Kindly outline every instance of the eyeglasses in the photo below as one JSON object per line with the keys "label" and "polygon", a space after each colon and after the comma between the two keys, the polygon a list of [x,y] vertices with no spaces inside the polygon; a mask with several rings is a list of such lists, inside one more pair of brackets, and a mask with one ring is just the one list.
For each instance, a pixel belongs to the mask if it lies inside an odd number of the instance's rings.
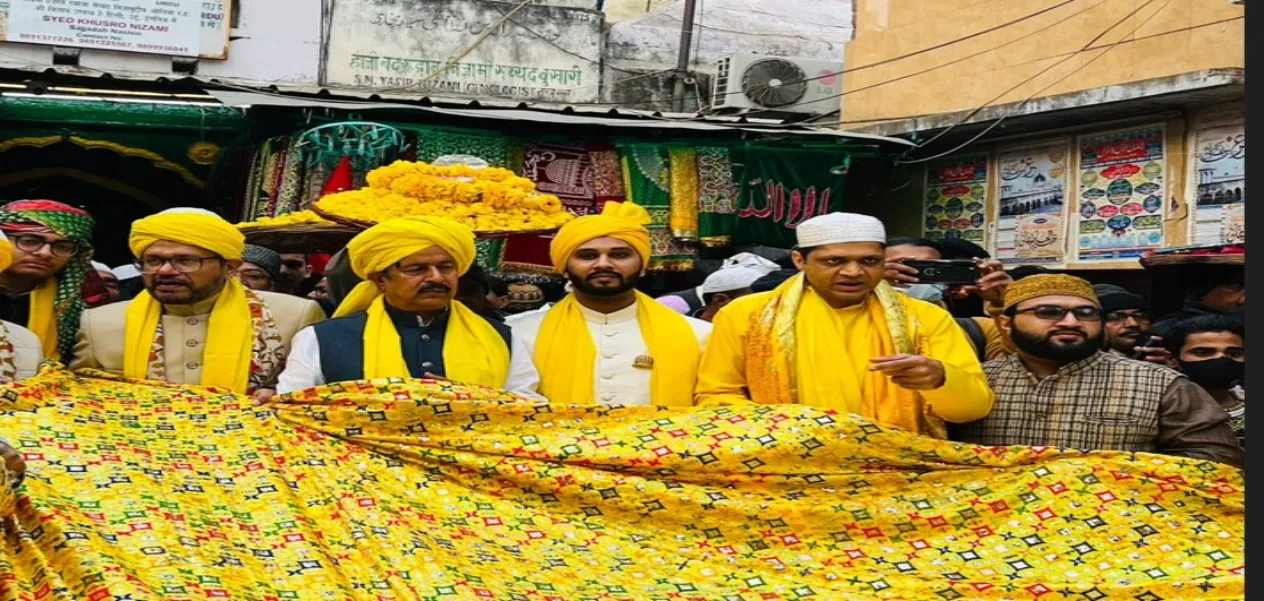
{"label": "eyeglasses", "polygon": [[1039,305],[1035,307],[1015,311],[1015,314],[1022,313],[1031,313],[1039,319],[1054,322],[1061,321],[1068,313],[1073,315],[1081,322],[1095,322],[1100,321],[1102,317],[1101,311],[1098,307],[1084,306],[1069,308],[1053,305]]}
{"label": "eyeglasses", "polygon": [[1147,311],[1133,310],[1122,310],[1110,312],[1104,316],[1107,322],[1120,322],[1132,318],[1139,321],[1148,321],[1152,319],[1150,315]]}
{"label": "eyeglasses", "polygon": [[164,265],[169,264],[179,273],[193,273],[199,271],[207,260],[223,261],[220,257],[212,256],[210,257],[179,257],[170,259],[156,258],[144,258],[134,262],[136,268],[145,274],[153,274],[158,272]]}
{"label": "eyeglasses", "polygon": [[79,244],[72,240],[64,240],[48,241],[39,236],[29,235],[19,235],[12,238],[14,246],[20,250],[30,253],[38,252],[46,246],[50,248],[52,255],[65,258],[75,256],[79,250]]}

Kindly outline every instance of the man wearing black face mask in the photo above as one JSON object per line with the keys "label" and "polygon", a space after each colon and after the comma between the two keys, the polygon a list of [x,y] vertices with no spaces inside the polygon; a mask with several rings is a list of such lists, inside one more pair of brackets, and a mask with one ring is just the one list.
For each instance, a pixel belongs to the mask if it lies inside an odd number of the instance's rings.
{"label": "man wearing black face mask", "polygon": [[1230,416],[1229,426],[1245,449],[1245,395],[1243,386],[1245,375],[1245,327],[1235,319],[1216,315],[1203,315],[1176,321],[1169,329],[1165,343],[1168,349],[1177,360],[1183,373],[1209,393]]}
{"label": "man wearing black face mask", "polygon": [[1199,387],[1171,369],[1103,352],[1103,317],[1100,303],[1087,281],[1072,276],[1051,274],[1028,277],[1008,286],[999,326],[1009,334],[1018,352],[1009,357],[988,362],[982,366],[997,399],[987,418],[962,426],[958,434],[963,442],[1000,446],[1019,445],[1157,453],[1215,461],[1240,467],[1244,454],[1227,424],[1229,416]]}

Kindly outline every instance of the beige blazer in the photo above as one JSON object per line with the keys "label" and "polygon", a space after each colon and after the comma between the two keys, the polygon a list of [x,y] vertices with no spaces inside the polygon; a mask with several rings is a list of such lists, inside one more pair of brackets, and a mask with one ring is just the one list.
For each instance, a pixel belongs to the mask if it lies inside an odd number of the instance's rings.
{"label": "beige blazer", "polygon": [[[200,382],[203,352],[208,330],[212,326],[210,317],[216,298],[192,305],[166,305],[161,318],[164,332],[164,364],[168,381],[183,384],[196,384]],[[84,312],[70,367],[74,369],[91,368],[122,374],[124,357],[126,314],[131,302],[120,302],[89,310]],[[268,292],[256,292],[264,301],[272,315],[283,341],[285,352],[288,356],[291,341],[297,332],[324,319],[324,312],[315,301],[295,296]]]}

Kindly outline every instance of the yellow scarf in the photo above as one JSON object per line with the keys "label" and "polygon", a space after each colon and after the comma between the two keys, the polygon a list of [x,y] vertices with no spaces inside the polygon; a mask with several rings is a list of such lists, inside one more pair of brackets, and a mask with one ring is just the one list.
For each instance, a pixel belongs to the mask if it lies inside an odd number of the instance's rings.
{"label": "yellow scarf", "polygon": [[59,347],[58,324],[54,310],[58,287],[57,277],[51,277],[46,279],[30,293],[30,305],[27,328],[37,335],[41,341],[44,353],[47,359],[58,361],[61,359]]}
{"label": "yellow scarf", "polygon": [[[244,290],[237,278],[230,278],[218,297],[212,311],[208,326],[208,334],[203,353],[200,385],[223,387],[243,395],[248,390],[254,332],[249,304]],[[144,380],[148,375],[152,349],[163,305],[143,290],[129,305],[126,314],[124,359],[124,376]]]}
{"label": "yellow scarf", "polygon": [[[853,376],[850,370],[838,369],[848,361],[838,358],[836,333],[813,327],[796,328],[796,324],[821,324],[829,322],[831,307],[816,294],[808,292],[804,276],[800,274],[779,285],[762,309],[754,313],[747,338],[745,371],[752,401],[763,404],[805,404],[819,407],[831,404],[825,395],[842,393],[850,383],[842,381]],[[877,422],[940,438],[946,438],[946,423],[929,412],[919,393],[893,384],[881,372],[866,372],[860,386],[862,402],[855,412]],[[916,325],[909,318],[905,297],[883,281],[865,301],[865,308],[877,334],[870,337],[869,357],[876,357],[902,353],[917,354]]]}
{"label": "yellow scarf", "polygon": [[[578,303],[572,295],[568,295],[547,313],[543,321],[534,351],[535,362],[541,374],[541,393],[552,401],[560,403],[591,404],[595,402],[593,374],[596,349]],[[653,370],[651,376],[651,398],[656,406],[691,406],[701,352],[694,331],[684,317],[642,293],[637,292],[637,312],[638,326],[653,359]]]}
{"label": "yellow scarf", "polygon": [[[510,362],[510,351],[501,335],[484,319],[455,299],[450,305],[443,350],[443,357],[447,378],[454,381],[503,388],[507,380]],[[383,296],[379,296],[371,302],[367,311],[367,321],[363,336],[364,346],[364,375],[365,379],[388,378],[408,378],[410,372],[403,357],[401,339],[386,309]]]}

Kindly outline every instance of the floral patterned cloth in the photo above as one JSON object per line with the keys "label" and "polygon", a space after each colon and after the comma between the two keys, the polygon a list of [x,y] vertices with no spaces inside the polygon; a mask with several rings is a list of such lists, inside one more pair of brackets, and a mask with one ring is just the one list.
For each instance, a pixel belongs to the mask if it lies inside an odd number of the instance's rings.
{"label": "floral patterned cloth", "polygon": [[1240,470],[1212,463],[1146,454],[1069,452],[1045,448],[991,448],[935,441],[842,415],[794,405],[675,409],[548,405],[523,402],[491,389],[428,380],[352,382],[304,391],[263,409],[221,389],[144,385],[88,371],[76,376],[50,367],[34,379],[0,388],[0,430],[24,455],[29,470],[21,489],[0,488],[6,539],[0,551],[0,599],[499,600],[581,600],[1026,599],[1241,599],[1243,585],[1244,481]]}

